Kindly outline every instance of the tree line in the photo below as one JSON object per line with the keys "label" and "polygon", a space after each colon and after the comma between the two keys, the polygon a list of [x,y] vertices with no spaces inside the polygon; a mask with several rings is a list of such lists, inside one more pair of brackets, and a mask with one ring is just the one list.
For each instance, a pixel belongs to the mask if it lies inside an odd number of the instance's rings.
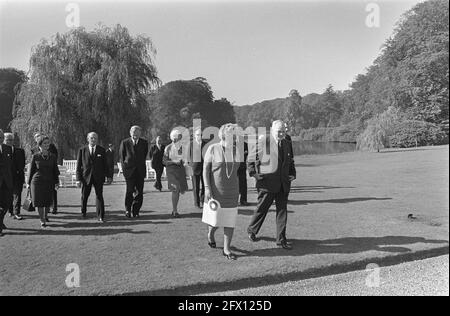
{"label": "tree line", "polygon": [[[379,56],[364,74],[357,75],[347,91],[335,91],[330,84],[322,94],[309,94],[303,97],[299,108],[287,110],[288,98],[263,101],[252,106],[236,107],[237,121],[246,125],[267,124],[268,121],[285,113],[287,118],[291,113],[297,113],[292,130],[303,139],[311,140],[356,141],[360,148],[374,148],[390,146],[408,147],[416,144],[420,145],[448,143],[449,91],[449,3],[445,0],[430,0],[417,5],[403,15],[396,27],[393,34],[385,43]],[[390,115],[393,110],[396,114],[394,124],[385,124],[381,121]],[[375,137],[374,133],[385,137]],[[389,126],[396,128],[384,129]]]}

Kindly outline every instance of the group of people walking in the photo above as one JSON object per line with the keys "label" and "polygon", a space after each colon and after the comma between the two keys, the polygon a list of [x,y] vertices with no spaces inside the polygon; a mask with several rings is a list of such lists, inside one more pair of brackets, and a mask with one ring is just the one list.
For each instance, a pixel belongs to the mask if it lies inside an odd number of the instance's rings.
{"label": "group of people walking", "polygon": [[[249,240],[254,242],[270,208],[274,201],[276,206],[277,246],[284,249],[292,249],[286,237],[287,213],[287,202],[291,183],[296,177],[291,140],[286,139],[286,125],[281,121],[276,121],[271,125],[269,170],[258,156],[263,153],[257,152],[253,160],[246,161],[250,150],[245,142],[243,160],[238,151],[236,134],[237,124],[224,124],[219,131],[219,142],[208,145],[202,138],[202,132],[200,128],[194,130],[192,143],[187,150],[183,144],[181,131],[175,128],[170,134],[171,143],[167,146],[163,145],[160,137],[156,138],[155,144],[150,147],[147,141],[141,137],[142,131],[138,125],[130,128],[130,137],[121,141],[118,154],[126,184],[125,203],[125,217],[130,218],[139,218],[143,200],[143,192],[147,168],[146,163],[148,155],[152,161],[152,168],[156,171],[155,188],[162,191],[161,177],[166,167],[168,188],[172,195],[172,215],[175,219],[181,215],[178,208],[180,196],[188,190],[186,171],[185,165],[190,164],[195,206],[203,210],[202,221],[208,225],[207,245],[212,248],[216,248],[215,233],[219,227],[224,227],[224,240],[223,255],[233,261],[237,257],[231,250],[231,243],[237,219],[239,205],[248,205],[246,176],[248,171],[250,176],[255,178],[258,197],[256,209],[247,230]],[[76,174],[77,185],[81,190],[81,217],[86,218],[88,200],[93,187],[96,195],[96,213],[99,222],[105,222],[105,204],[103,196],[103,187],[105,183],[111,183],[114,170],[111,161],[112,145],[107,150],[98,144],[99,140],[95,131],[87,134],[87,144],[78,150]],[[59,184],[59,173],[57,161],[57,150],[48,137],[38,134],[34,136],[38,146],[33,151],[26,184],[29,189],[33,206],[38,210],[41,226],[45,228],[48,222],[48,214],[53,205],[53,213],[57,213],[57,192]],[[0,237],[4,228],[3,219],[9,210],[15,219],[20,220],[20,198],[25,180],[25,152],[13,144],[15,137],[11,134],[5,134],[0,130],[0,231]],[[210,201],[218,204],[218,210],[211,212]],[[193,160],[194,148],[199,149],[200,156]]]}

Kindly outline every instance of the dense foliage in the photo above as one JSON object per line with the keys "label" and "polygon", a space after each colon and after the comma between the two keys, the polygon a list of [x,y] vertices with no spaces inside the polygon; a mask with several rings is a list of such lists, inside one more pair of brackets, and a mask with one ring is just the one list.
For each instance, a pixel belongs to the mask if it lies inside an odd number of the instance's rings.
{"label": "dense foliage", "polygon": [[[356,141],[356,137],[364,132],[363,138],[367,141],[371,138],[376,142],[369,146],[364,145],[360,148],[378,148],[389,135],[381,135],[371,119],[375,119],[391,107],[398,108],[403,120],[429,122],[423,126],[434,126],[448,133],[449,95],[449,2],[445,0],[430,0],[416,6],[405,14],[398,24],[392,36],[386,42],[380,55],[368,69],[366,73],[358,75],[348,91],[336,91],[330,86],[321,94],[311,94],[303,97],[300,112],[296,118],[297,125],[293,129],[303,138],[326,140],[334,139],[340,134],[339,140],[346,141],[353,135],[352,141]],[[287,99],[277,99],[260,102],[252,106],[235,107],[238,122],[246,126],[267,126],[269,121],[275,118],[285,118],[280,112],[286,105]],[[397,146],[410,146],[411,142],[402,144],[397,141],[390,144]]]}
{"label": "dense foliage", "polygon": [[24,72],[13,68],[2,68],[0,71],[0,129],[7,130],[12,118],[12,112],[14,100],[17,90],[21,86],[19,85],[27,80],[26,76]]}
{"label": "dense foliage", "polygon": [[139,124],[146,128],[149,124],[149,115],[145,97],[159,82],[152,59],[155,51],[149,38],[142,36],[132,37],[126,28],[118,25],[113,28],[101,26],[90,32],[82,28],[75,29],[65,34],[58,34],[50,40],[43,40],[33,49],[30,61],[30,80],[22,86],[17,96],[14,111],[14,119],[11,125],[13,130],[18,133],[29,149],[33,144],[32,135],[37,131],[48,134],[64,157],[74,157],[77,147],[84,143],[87,132],[95,130],[99,134],[101,143],[111,142],[117,145],[121,138],[127,137],[131,124]]}

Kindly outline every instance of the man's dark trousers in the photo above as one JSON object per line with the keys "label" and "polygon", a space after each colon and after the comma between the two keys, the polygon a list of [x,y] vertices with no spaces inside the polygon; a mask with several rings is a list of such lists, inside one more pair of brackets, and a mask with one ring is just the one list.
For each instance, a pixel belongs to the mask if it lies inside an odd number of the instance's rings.
{"label": "man's dark trousers", "polygon": [[283,188],[279,193],[272,193],[262,189],[259,190],[258,197],[258,203],[256,211],[251,220],[251,224],[248,228],[248,233],[252,233],[257,235],[259,231],[274,200],[275,200],[276,204],[276,227],[277,233],[276,243],[279,244],[286,240],[287,212],[288,193],[283,192]]}
{"label": "man's dark trousers", "polygon": [[162,176],[164,169],[164,167],[156,167],[158,168],[154,168],[156,175],[156,180],[154,186],[157,190],[161,190],[162,188],[162,181],[161,183]]}
{"label": "man's dark trousers", "polygon": [[202,206],[200,205],[204,202],[205,194],[205,190],[203,177],[201,173],[197,175],[194,174],[192,177],[193,188],[194,200],[195,206],[200,207]]}
{"label": "man's dark trousers", "polygon": [[246,203],[247,203],[247,172],[245,168],[243,169],[240,168],[239,170],[238,168],[239,187],[240,201],[241,204]]}
{"label": "man's dark trousers", "polygon": [[93,178],[89,184],[83,183],[82,184],[82,214],[86,215],[87,209],[87,205],[90,194],[93,186],[96,194],[96,209],[97,217],[100,219],[104,219],[105,213],[105,208],[103,194],[103,183],[97,183]]}
{"label": "man's dark trousers", "polygon": [[0,232],[2,232],[4,223],[4,218],[11,204],[12,198],[12,193],[11,189],[7,186],[5,182],[0,181]]}
{"label": "man's dark trousers", "polygon": [[140,176],[136,169],[131,176],[126,179],[126,193],[125,202],[126,212],[135,216],[139,215],[139,210],[141,209],[143,202],[143,191],[145,180],[145,178]]}
{"label": "man's dark trousers", "polygon": [[21,183],[14,183],[13,194],[12,206],[10,209],[11,214],[19,216],[20,215],[22,198],[23,184]]}

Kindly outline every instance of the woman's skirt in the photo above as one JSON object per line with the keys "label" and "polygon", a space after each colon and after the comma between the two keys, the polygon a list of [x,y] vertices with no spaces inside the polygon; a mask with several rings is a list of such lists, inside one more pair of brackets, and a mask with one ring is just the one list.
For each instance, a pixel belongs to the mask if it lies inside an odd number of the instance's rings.
{"label": "woman's skirt", "polygon": [[214,211],[210,209],[207,203],[205,203],[203,210],[202,222],[207,224],[213,227],[222,227],[235,228],[238,212],[238,208],[220,208]]}
{"label": "woman's skirt", "polygon": [[168,188],[170,191],[184,193],[188,190],[188,186],[186,178],[186,172],[184,166],[172,166],[174,165],[166,167],[166,172],[168,183]]}
{"label": "woman's skirt", "polygon": [[51,207],[53,203],[53,192],[56,185],[51,181],[41,181],[37,182],[31,182],[31,196],[32,202],[34,207]]}

